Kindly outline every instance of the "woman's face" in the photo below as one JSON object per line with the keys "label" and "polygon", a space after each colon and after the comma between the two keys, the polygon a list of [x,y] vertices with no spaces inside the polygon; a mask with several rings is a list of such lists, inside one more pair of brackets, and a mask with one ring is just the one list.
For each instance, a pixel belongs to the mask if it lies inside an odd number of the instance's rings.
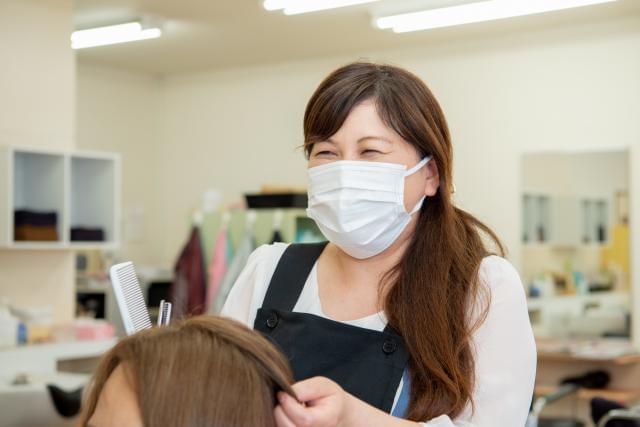
{"label": "woman's face", "polygon": [[[383,122],[378,115],[374,100],[368,100],[354,107],[340,129],[326,141],[317,142],[313,146],[309,159],[308,168],[339,160],[349,160],[370,161],[403,164],[408,169],[416,165],[421,159],[417,150]],[[439,177],[436,162],[430,161],[425,167],[405,179],[404,205],[407,211],[413,209],[423,195],[432,196],[436,193],[439,183]]]}
{"label": "woman's face", "polygon": [[127,377],[126,372],[122,365],[118,365],[108,378],[101,392],[94,412],[88,422],[86,427],[143,427],[142,419],[136,395]]}

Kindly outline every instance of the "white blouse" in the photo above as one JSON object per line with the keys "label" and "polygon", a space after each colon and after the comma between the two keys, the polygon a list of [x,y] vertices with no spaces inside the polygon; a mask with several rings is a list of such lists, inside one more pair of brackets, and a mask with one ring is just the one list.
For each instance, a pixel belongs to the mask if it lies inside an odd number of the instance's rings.
{"label": "white blouse", "polygon": [[[486,319],[474,334],[476,380],[473,398],[475,406],[473,413],[470,404],[455,421],[444,415],[425,422],[424,427],[519,427],[525,424],[533,392],[536,367],[536,354],[535,343],[529,319],[524,289],[517,271],[507,260],[497,256],[488,256],[481,261],[480,278],[490,291],[490,304]],[[236,319],[252,328],[258,310],[262,305],[270,281],[280,257],[288,245],[283,243],[261,246],[252,253],[245,268],[234,285],[220,314]],[[308,313],[328,318],[322,311],[318,292],[317,271],[314,265],[293,311]],[[379,331],[385,328],[387,322],[384,312],[343,323]],[[401,383],[396,394],[396,403],[402,387]]]}

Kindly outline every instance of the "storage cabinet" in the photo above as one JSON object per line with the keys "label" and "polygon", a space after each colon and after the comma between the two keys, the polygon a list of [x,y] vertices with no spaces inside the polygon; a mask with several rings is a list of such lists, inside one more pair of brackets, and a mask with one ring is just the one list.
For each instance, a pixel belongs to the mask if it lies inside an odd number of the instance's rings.
{"label": "storage cabinet", "polygon": [[585,244],[606,244],[608,239],[607,233],[610,227],[610,201],[603,198],[595,198],[560,196],[554,196],[542,194],[524,194],[522,199],[523,213],[523,228],[522,241],[526,244],[547,244],[557,246],[569,246],[573,247]]}
{"label": "storage cabinet", "polygon": [[[118,154],[82,152],[57,152],[7,146],[0,150],[0,247],[15,249],[111,248],[118,245],[120,237],[120,160]],[[76,230],[75,236],[83,240],[72,239],[72,230]]]}

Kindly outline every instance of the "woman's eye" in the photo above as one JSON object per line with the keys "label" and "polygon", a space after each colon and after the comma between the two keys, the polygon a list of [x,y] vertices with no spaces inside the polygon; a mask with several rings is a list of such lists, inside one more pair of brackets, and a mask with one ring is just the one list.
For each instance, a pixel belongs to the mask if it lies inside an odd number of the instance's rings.
{"label": "woman's eye", "polygon": [[362,154],[383,154],[380,151],[372,149],[367,149],[362,152]]}
{"label": "woman's eye", "polygon": [[319,156],[330,156],[336,154],[330,151],[321,151],[316,153],[316,157]]}

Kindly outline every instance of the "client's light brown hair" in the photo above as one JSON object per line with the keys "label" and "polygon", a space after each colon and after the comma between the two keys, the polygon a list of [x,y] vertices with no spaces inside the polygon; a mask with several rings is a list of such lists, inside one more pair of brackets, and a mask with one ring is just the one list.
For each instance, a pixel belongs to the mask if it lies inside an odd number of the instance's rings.
{"label": "client's light brown hair", "polygon": [[118,365],[123,364],[137,396],[143,422],[146,427],[164,426],[193,427],[197,426],[220,427],[250,426],[263,427],[276,427],[273,411],[276,401],[276,393],[281,390],[294,395],[290,385],[294,379],[286,358],[265,338],[241,324],[230,319],[212,316],[198,316],[166,326],[147,330],[123,339],[104,356],[98,368],[81,417],[80,426],[85,427],[94,412],[101,392],[108,378]]}

